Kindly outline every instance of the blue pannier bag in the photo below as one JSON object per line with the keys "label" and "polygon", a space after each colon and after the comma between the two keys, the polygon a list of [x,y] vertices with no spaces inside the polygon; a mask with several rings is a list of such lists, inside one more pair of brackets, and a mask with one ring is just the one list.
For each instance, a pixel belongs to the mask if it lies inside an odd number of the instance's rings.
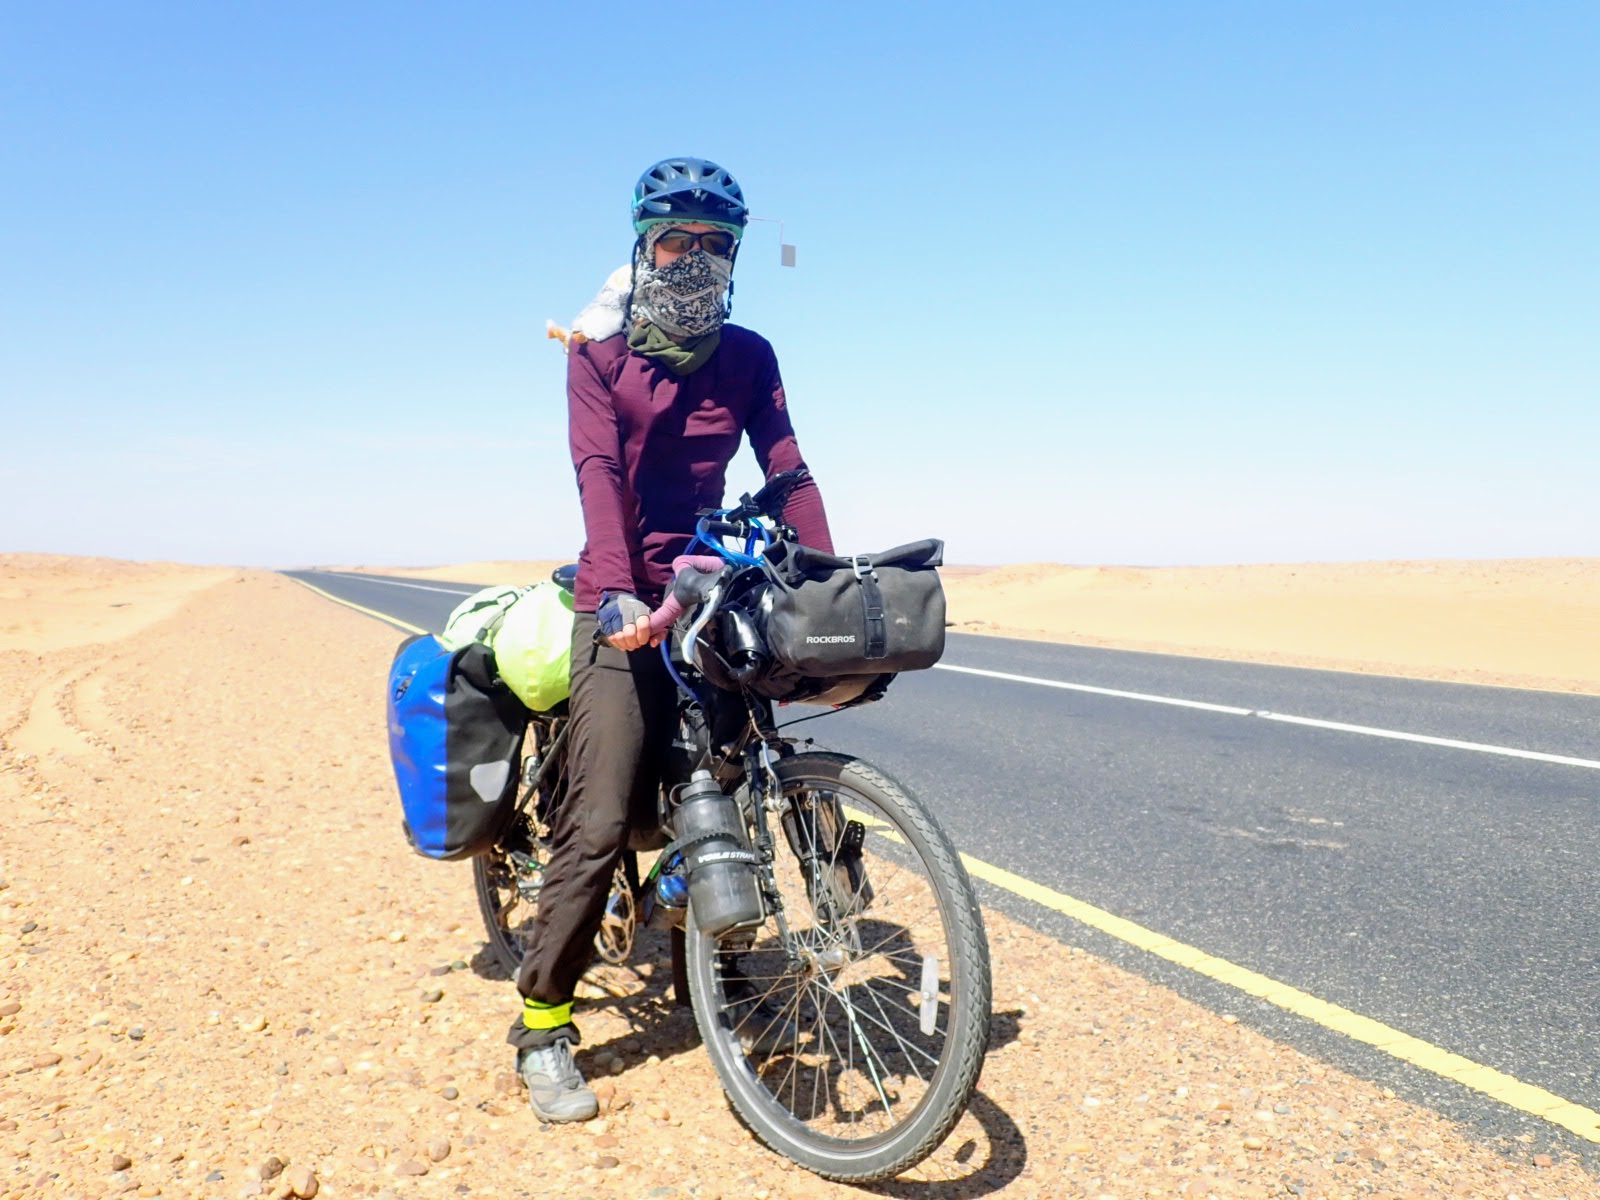
{"label": "blue pannier bag", "polygon": [[447,860],[473,856],[491,849],[513,816],[528,710],[496,675],[492,650],[475,642],[454,650],[445,649],[434,635],[419,635],[400,643],[388,679],[387,718],[391,756],[402,804],[406,837],[415,850],[432,859]]}

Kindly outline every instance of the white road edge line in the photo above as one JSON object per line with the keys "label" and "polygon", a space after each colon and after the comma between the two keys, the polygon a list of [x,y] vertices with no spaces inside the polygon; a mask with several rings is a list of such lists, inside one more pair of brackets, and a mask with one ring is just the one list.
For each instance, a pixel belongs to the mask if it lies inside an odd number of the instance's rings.
{"label": "white road edge line", "polygon": [[1261,711],[1253,714],[1264,719],[1325,729],[1499,755],[1548,763],[1591,769],[1600,769],[1600,761],[1576,757],[1411,733],[1269,712]]}
{"label": "white road edge line", "polygon": [[425,585],[378,578],[361,573],[341,572],[313,572],[311,573],[361,580],[371,583],[465,596],[474,594],[474,590],[466,590]]}
{"label": "white road edge line", "polygon": [[1026,683],[1053,688],[1142,701],[1232,715],[1249,716],[1253,710],[1240,707],[1100,687],[1039,678],[943,663],[936,663],[935,668],[1019,683]]}
{"label": "white road edge line", "polygon": [[1582,758],[1318,719],[1156,695],[1112,689],[941,663],[934,668],[1007,681],[1239,716],[1253,717],[1329,730],[1485,753],[1574,767],[1600,770],[1600,761]]}
{"label": "white road edge line", "polygon": [[[1559,765],[1600,770],[1600,761],[1575,757],[1352,724],[1193,700],[1086,685],[942,663],[937,663],[934,668],[1001,680],[1231,715],[1251,717],[1316,728],[1504,756]],[[471,591],[389,580],[358,573],[342,572],[316,572],[378,584],[458,595],[472,595]]]}

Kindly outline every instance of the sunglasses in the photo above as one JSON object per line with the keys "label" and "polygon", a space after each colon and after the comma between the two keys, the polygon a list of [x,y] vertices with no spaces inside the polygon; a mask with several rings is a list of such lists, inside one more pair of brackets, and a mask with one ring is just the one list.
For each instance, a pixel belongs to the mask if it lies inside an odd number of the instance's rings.
{"label": "sunglasses", "polygon": [[700,233],[674,229],[664,233],[654,245],[670,254],[678,255],[687,253],[698,246],[710,255],[721,258],[730,257],[739,239],[728,231],[716,230]]}

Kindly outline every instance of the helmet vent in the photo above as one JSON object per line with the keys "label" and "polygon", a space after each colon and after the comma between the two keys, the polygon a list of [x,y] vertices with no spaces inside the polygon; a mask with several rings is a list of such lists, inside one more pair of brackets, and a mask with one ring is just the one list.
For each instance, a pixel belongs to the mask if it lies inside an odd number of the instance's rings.
{"label": "helmet vent", "polygon": [[748,222],[747,208],[740,186],[726,170],[707,160],[687,158],[659,161],[641,176],[634,189],[632,214],[636,227],[642,232],[643,222],[663,219],[690,222],[702,221],[743,226]]}

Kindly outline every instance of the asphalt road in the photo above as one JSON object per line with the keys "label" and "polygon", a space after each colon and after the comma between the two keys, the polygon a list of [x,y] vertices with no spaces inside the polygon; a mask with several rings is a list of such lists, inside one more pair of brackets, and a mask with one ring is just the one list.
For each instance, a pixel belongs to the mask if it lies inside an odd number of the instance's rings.
{"label": "asphalt road", "polygon": [[[794,730],[887,767],[928,801],[964,852],[1586,1107],[1600,1111],[1600,769],[1262,718],[1271,713],[1600,762],[1600,698],[1256,665],[952,634],[943,664],[1137,694],[1139,699],[939,669],[899,678],[882,704],[820,718]],[[985,901],[1333,1063],[1463,1120],[1489,1139],[1531,1132],[1537,1143],[1576,1150],[1595,1162],[1597,1147],[1481,1094],[1163,960],[1008,892],[984,884]],[[288,572],[351,602],[432,630],[473,586],[312,572]],[[1244,712],[1182,707],[1169,700],[1200,701]]]}

